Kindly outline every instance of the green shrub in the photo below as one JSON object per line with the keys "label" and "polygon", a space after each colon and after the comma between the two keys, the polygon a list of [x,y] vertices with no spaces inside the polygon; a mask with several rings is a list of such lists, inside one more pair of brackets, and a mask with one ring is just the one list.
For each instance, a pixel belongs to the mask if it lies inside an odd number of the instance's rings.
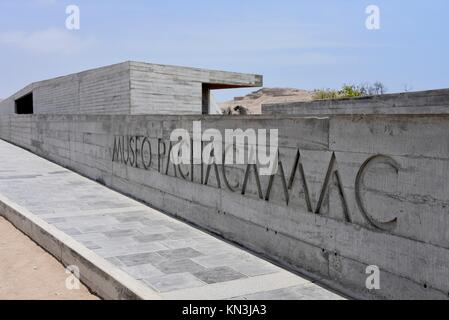
{"label": "green shrub", "polygon": [[339,99],[359,97],[376,95],[385,94],[386,90],[385,86],[381,82],[377,82],[372,85],[370,84],[354,85],[350,85],[344,84],[340,90],[327,89],[317,90],[314,91],[313,98],[315,100],[320,100]]}
{"label": "green shrub", "polygon": [[339,94],[338,91],[329,89],[324,89],[326,90],[315,90],[313,95],[313,99],[316,100],[320,100],[337,99],[339,98]]}

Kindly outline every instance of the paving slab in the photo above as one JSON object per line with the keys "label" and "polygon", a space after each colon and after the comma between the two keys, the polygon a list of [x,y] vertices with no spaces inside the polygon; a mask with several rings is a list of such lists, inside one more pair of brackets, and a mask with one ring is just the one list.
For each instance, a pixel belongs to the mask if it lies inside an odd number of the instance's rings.
{"label": "paving slab", "polygon": [[0,140],[0,196],[30,213],[34,217],[41,220],[92,254],[91,256],[100,259],[119,272],[123,272],[141,285],[153,291],[162,299],[259,299],[344,299],[339,295],[329,291],[314,283],[260,258],[249,252],[162,213],[73,172],[37,156],[27,151]]}

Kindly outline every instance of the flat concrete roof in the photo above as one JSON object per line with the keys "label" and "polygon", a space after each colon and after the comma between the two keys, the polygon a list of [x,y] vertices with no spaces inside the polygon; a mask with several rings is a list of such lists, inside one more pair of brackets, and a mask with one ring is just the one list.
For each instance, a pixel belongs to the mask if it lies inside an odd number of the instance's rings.
{"label": "flat concrete roof", "polygon": [[137,67],[140,66],[145,66],[151,68],[156,72],[163,70],[170,70],[179,73],[180,76],[187,77],[191,76],[191,81],[198,81],[209,84],[211,89],[245,88],[246,87],[259,87],[263,86],[263,76],[261,75],[208,69],[171,65],[166,65],[135,61],[126,61],[120,63],[89,69],[74,73],[41,80],[33,82],[14,93],[8,98],[24,95],[24,92],[29,92],[38,86],[65,80],[65,79],[78,76],[79,77],[91,74],[91,73],[104,71],[115,67],[128,65]]}
{"label": "flat concrete roof", "polygon": [[204,105],[209,103],[206,97],[210,90],[251,87],[262,87],[264,78],[260,75],[214,70],[131,61],[121,63],[107,66],[31,83],[0,103],[0,114],[7,114],[16,113],[16,100],[32,92],[33,98],[34,113],[43,114],[59,113],[72,114],[201,114],[204,109]]}

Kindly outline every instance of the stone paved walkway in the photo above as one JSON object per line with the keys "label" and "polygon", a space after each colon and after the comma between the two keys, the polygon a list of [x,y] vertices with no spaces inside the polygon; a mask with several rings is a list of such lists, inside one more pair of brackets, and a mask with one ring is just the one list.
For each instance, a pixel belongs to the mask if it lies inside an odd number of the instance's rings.
{"label": "stone paved walkway", "polygon": [[0,140],[0,193],[11,200],[67,234],[100,256],[160,293],[163,298],[170,299],[340,299],[340,297],[298,276],[271,264],[247,252],[131,199],[15,146]]}

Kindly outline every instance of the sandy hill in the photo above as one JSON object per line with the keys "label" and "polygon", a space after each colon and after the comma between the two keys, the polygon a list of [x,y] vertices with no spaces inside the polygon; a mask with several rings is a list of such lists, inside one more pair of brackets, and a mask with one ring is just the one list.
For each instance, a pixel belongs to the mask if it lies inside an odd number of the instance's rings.
{"label": "sandy hill", "polygon": [[299,89],[287,88],[264,88],[247,95],[243,97],[237,97],[233,100],[224,102],[219,104],[220,110],[225,110],[229,108],[233,109],[236,107],[240,106],[244,107],[248,109],[250,114],[261,114],[261,108],[262,104],[275,103],[291,102],[304,101],[312,101],[313,92],[308,91]]}

